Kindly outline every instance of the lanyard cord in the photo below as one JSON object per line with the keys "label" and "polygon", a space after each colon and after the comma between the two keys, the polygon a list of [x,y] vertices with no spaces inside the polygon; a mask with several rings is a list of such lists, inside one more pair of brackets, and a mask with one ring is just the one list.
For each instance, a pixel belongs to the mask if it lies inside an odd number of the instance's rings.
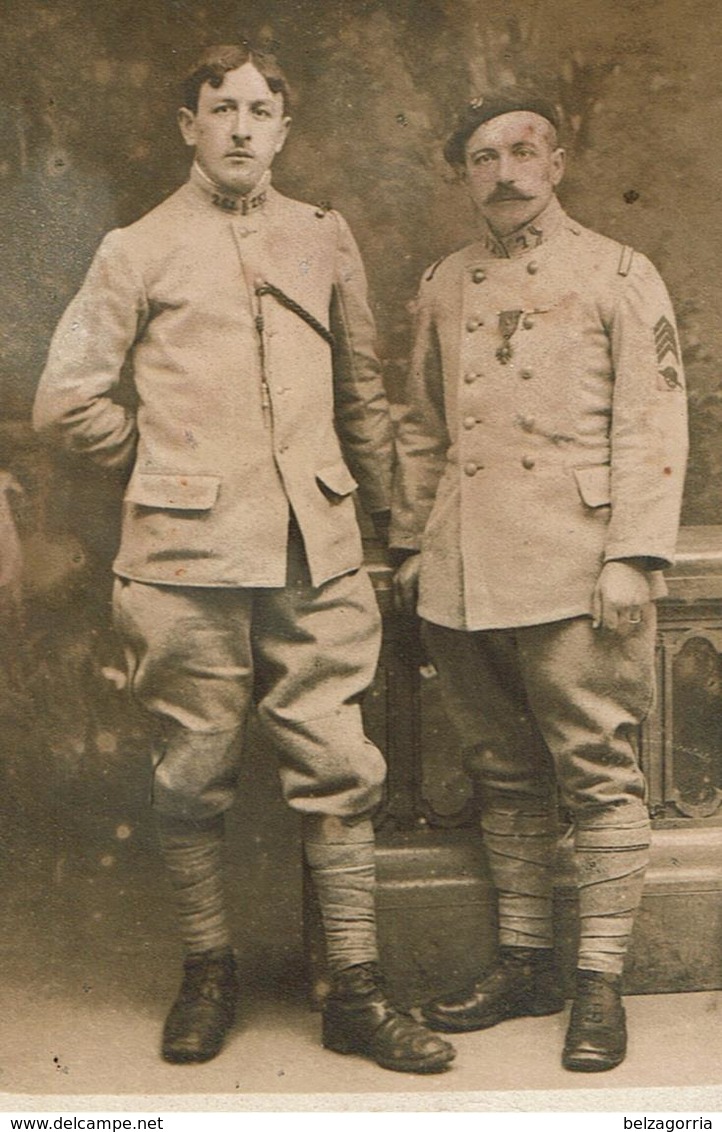
{"label": "lanyard cord", "polygon": [[326,327],[309,312],[279,288],[269,283],[265,282],[255,286],[255,292],[258,297],[268,294],[272,296],[290,311],[299,317],[327,342],[332,349],[335,343],[334,336]]}

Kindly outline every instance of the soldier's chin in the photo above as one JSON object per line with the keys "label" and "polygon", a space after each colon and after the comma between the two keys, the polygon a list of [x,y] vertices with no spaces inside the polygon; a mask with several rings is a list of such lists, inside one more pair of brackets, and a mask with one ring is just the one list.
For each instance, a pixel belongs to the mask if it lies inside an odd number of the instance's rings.
{"label": "soldier's chin", "polygon": [[231,171],[227,173],[222,180],[218,179],[219,187],[224,191],[234,195],[246,195],[254,189],[260,178],[255,171],[252,172],[247,169],[238,169],[237,172]]}
{"label": "soldier's chin", "polygon": [[522,225],[533,218],[537,210],[534,206],[533,202],[526,199],[516,199],[512,200],[497,201],[487,204],[484,210],[487,218],[494,227],[504,232],[509,232]]}

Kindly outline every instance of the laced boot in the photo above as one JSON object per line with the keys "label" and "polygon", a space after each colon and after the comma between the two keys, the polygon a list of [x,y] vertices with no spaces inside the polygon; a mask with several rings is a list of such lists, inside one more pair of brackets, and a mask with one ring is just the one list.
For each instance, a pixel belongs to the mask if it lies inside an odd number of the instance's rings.
{"label": "laced boot", "polygon": [[224,1039],[234,1020],[238,987],[235,962],[232,952],[229,948],[222,951],[212,951],[190,956],[184,961],[184,976],[178,996],[167,1017],[163,1033],[162,1056],[166,1061],[174,1063],[204,1062],[212,1059],[220,1052]]}
{"label": "laced boot", "polygon": [[566,1069],[585,1072],[595,1072],[608,1070],[618,1065],[625,1059],[627,1041],[625,1012],[621,997],[621,976],[602,972],[580,969],[576,973],[576,996],[573,1004],[562,1057],[562,1064]]}
{"label": "laced boot", "polygon": [[560,1012],[564,1006],[552,949],[501,947],[495,966],[464,992],[447,1001],[436,1001],[422,1009],[423,1016],[433,1029],[449,1032],[460,1032],[484,1029],[510,1018],[530,1015],[541,1016]]}
{"label": "laced boot", "polygon": [[369,962],[344,969],[335,976],[323,1013],[323,1046],[343,1054],[359,1054],[368,1057],[384,1068],[403,1072],[436,1073],[448,1068],[456,1053],[449,1043],[432,1034],[409,1014],[396,1009],[386,998],[377,963]]}

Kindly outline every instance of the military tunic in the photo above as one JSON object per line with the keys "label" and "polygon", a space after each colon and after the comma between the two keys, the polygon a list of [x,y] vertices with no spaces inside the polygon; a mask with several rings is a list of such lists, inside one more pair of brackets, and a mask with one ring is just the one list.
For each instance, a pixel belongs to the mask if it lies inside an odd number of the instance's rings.
{"label": "military tunic", "polygon": [[[189,182],[136,223],[106,235],[83,285],[56,330],[35,402],[35,426],[103,465],[133,469],[125,498],[121,547],[114,567],[118,575],[146,582],[200,586],[284,586],[289,508],[298,518],[314,586],[362,565],[362,552],[352,496],[357,484],[364,507],[373,512],[389,507],[391,431],[376,355],[363,266],[351,233],[341,215],[286,198],[268,185],[260,188],[242,210],[224,198],[195,166]],[[130,361],[139,402],[137,414],[117,404],[114,396],[126,358]],[[273,284],[314,318],[326,336],[262,289]]]}
{"label": "military tunic", "polygon": [[[196,166],[188,183],[134,225],[108,234],[54,336],[35,404],[35,426],[102,465],[128,470],[121,543],[115,566],[114,615],[126,647],[131,688],[162,726],[155,754],[154,803],[159,813],[193,821],[209,819],[231,806],[238,772],[240,735],[253,699],[280,758],[282,786],[289,803],[306,814],[365,816],[378,801],[386,767],[380,752],[364,736],[359,701],[374,676],[380,642],[380,617],[364,566],[353,496],[356,488],[371,513],[388,508],[391,469],[391,426],[377,359],[362,262],[350,231],[339,214],[287,199],[264,180],[248,198],[225,197]],[[137,411],[120,404],[115,394],[125,366],[129,364],[137,397]]]}
{"label": "military tunic", "polygon": [[[418,301],[417,332],[405,412],[401,422],[392,544],[422,551],[419,614],[428,621],[449,628],[476,630],[541,624],[590,613],[593,588],[604,561],[644,556],[662,567],[672,561],[679,517],[686,453],[686,404],[678,339],[667,290],[649,260],[573,222],[554,198],[542,215],[504,243],[491,235],[453,254],[425,274]],[[653,596],[664,592],[661,575],[653,577]]]}

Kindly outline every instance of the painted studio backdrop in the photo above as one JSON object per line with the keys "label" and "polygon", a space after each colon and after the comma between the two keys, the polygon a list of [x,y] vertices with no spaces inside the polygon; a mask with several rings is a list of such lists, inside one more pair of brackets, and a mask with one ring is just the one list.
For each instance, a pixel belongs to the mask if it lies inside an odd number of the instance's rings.
{"label": "painted studio backdrop", "polygon": [[[722,481],[722,202],[719,141],[722,131],[722,9],[701,0],[306,0],[211,0],[3,0],[0,69],[0,225],[3,269],[0,273],[0,519],[4,539],[23,560],[23,592],[0,581],[0,847],[9,911],[0,933],[5,969],[20,978],[42,966],[45,992],[68,969],[77,970],[79,992],[113,995],[112,981],[92,978],[105,956],[175,947],[146,812],[147,734],[122,697],[122,664],[109,625],[110,572],[122,486],[111,477],[45,450],[32,435],[27,418],[51,333],[107,229],[131,222],[176,188],[187,175],[189,156],[175,126],[177,80],[200,48],[212,42],[261,37],[274,41],[297,95],[292,136],[273,173],[278,188],[292,196],[333,205],[347,217],[359,242],[368,272],[389,393],[398,401],[409,348],[409,309],[423,267],[472,238],[473,217],[440,152],[457,105],[492,84],[533,81],[561,105],[570,166],[561,200],[576,219],[647,254],[665,277],[677,310],[691,392],[692,452],[683,520],[690,525],[719,522]],[[258,743],[249,753],[234,840],[239,939],[262,976],[300,950],[299,868],[295,819],[279,802],[272,760]],[[123,992],[143,1003],[147,989],[141,981]]]}

